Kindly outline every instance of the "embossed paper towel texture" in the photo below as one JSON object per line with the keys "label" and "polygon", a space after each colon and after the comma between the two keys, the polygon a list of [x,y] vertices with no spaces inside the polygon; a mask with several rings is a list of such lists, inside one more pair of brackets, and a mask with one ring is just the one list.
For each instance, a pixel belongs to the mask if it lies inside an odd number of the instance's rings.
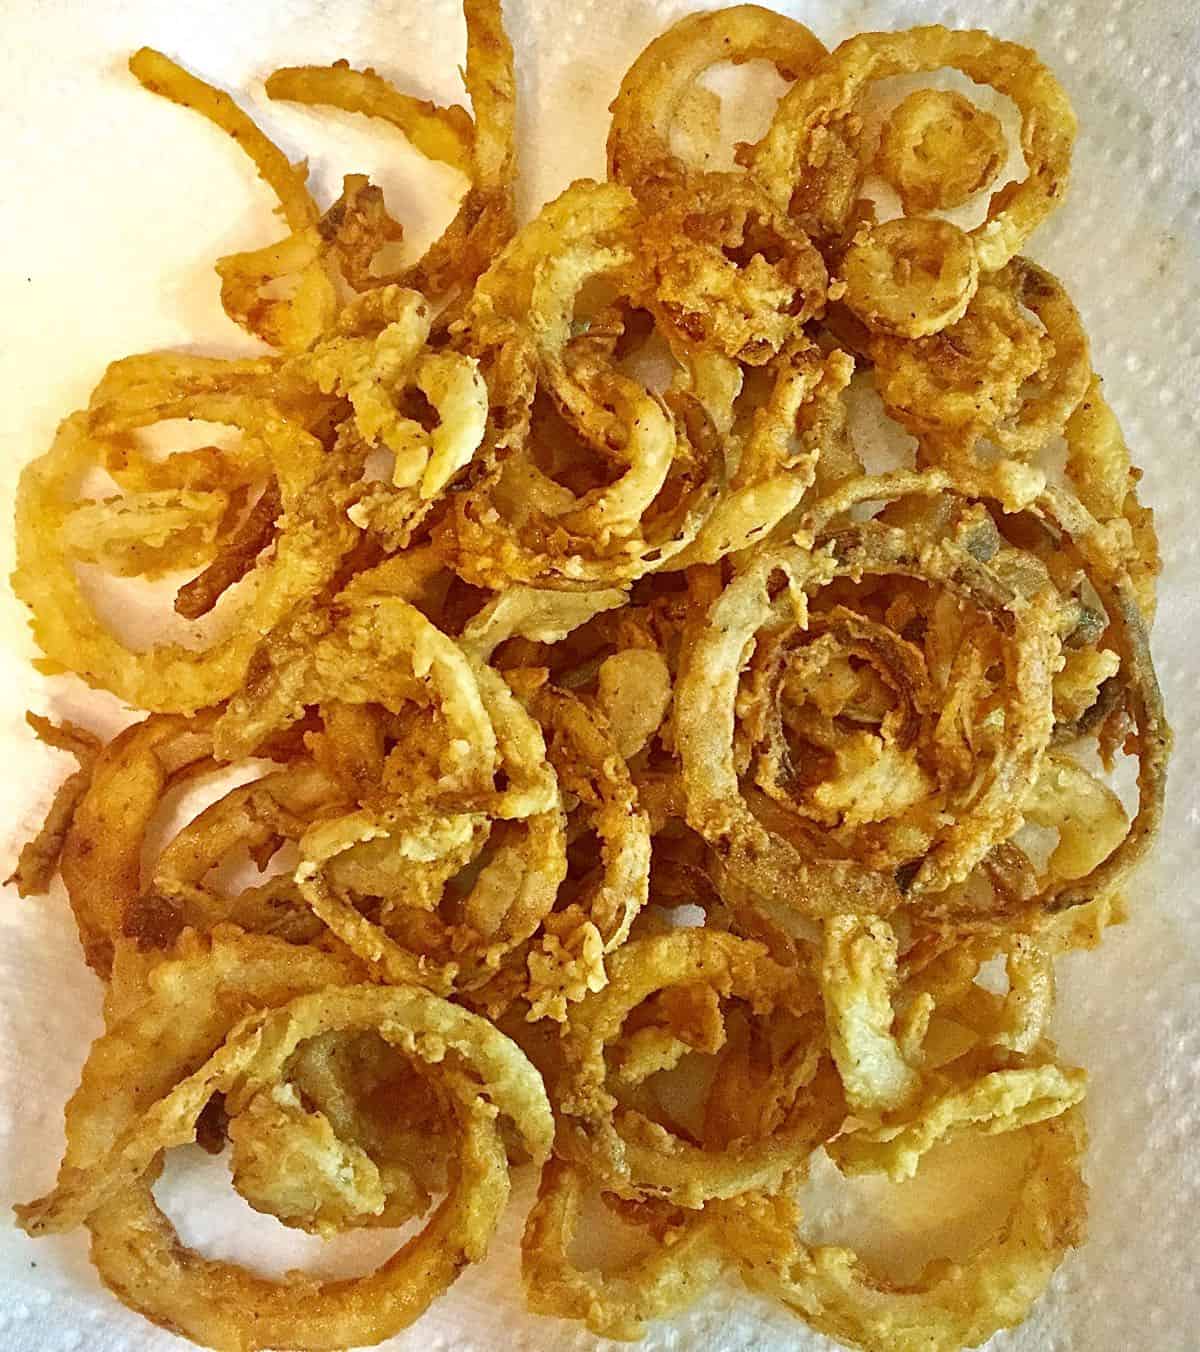
{"label": "embossed paper towel texture", "polygon": [[[1193,918],[1200,773],[1193,729],[1200,720],[1195,561],[1200,542],[1200,496],[1197,492],[1200,278],[1200,36],[1191,1],[891,3],[781,4],[830,43],[856,30],[931,22],[975,26],[1036,46],[1065,82],[1082,122],[1070,198],[1030,250],[1064,278],[1081,307],[1114,405],[1146,470],[1145,495],[1157,510],[1166,563],[1154,650],[1179,741],[1159,862],[1137,879],[1133,922],[1095,953],[1070,959],[1063,974],[1059,1034],[1065,1055],[1091,1068],[1091,1239],[1063,1267],[1027,1325],[992,1345],[1024,1352],[1179,1352],[1196,1347],[1200,1315],[1195,1218],[1200,1207],[1200,1160],[1195,1153],[1200,987]],[[192,115],[148,98],[123,71],[126,54],[146,42],[248,98],[293,157],[307,153],[326,201],[343,170],[364,168],[381,179],[416,248],[438,225],[423,168],[397,137],[352,119],[266,104],[260,79],[278,64],[345,58],[375,65],[409,89],[439,100],[457,99],[463,23],[452,0],[215,0],[196,6],[169,0],[48,0],[6,10],[0,59],[0,119],[8,158],[0,297],[0,435],[5,521],[18,466],[46,443],[59,416],[82,402],[108,359],[129,351],[194,343],[214,353],[245,349],[218,306],[211,259],[271,238],[265,193],[233,148]],[[98,1020],[98,987],[83,969],[63,898],[30,904],[6,894],[0,913],[0,1201],[33,1195],[50,1184],[61,1144],[61,1111]],[[637,0],[511,0],[508,16],[521,74],[522,202],[527,212],[574,177],[602,172],[606,107],[627,64],[649,38],[693,6]],[[97,1286],[81,1236],[31,1244],[0,1219],[0,1347],[18,1352],[182,1347],[129,1313]],[[589,1348],[598,1341],[572,1327],[521,1312],[516,1247],[524,1184],[488,1259],[392,1346],[412,1349]],[[31,676],[22,614],[5,596],[2,689],[4,868],[20,833],[35,822],[62,767],[31,746],[19,718],[25,705],[121,722],[115,703]],[[247,1229],[240,1212],[212,1200],[222,1166],[184,1164],[170,1180],[171,1209],[205,1250],[295,1264],[310,1248],[263,1217]],[[652,1329],[649,1348],[823,1347],[789,1317],[731,1286],[711,1292],[692,1313]]]}

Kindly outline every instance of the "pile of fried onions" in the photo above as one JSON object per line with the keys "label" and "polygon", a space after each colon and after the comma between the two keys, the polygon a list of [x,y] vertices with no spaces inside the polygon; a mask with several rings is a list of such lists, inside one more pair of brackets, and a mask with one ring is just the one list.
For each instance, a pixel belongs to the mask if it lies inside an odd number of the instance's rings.
{"label": "pile of fried onions", "polygon": [[[685,18],[641,53],[616,92],[605,182],[580,180],[517,228],[514,59],[495,0],[465,0],[467,110],[424,102],[345,62],[276,71],[269,96],[379,119],[466,180],[459,210],[425,255],[389,272],[379,260],[403,235],[375,184],[353,173],[329,207],[230,97],[147,48],[129,66],[145,89],[194,110],[237,141],[277,200],[287,234],[216,264],[226,313],[274,354],[231,360],[160,351],[119,360],[20,480],[15,581],[49,674],[72,673],[145,714],[106,745],[82,728],[30,714],[33,732],[76,762],[13,874],[23,896],[64,883],[87,963],[106,982],[105,1023],[66,1111],[67,1149],[54,1190],[16,1211],[31,1236],[86,1225],[101,1280],[145,1317],[214,1349],[375,1344],[411,1323],[489,1246],[519,1166],[542,1169],[521,1247],[528,1307],[630,1340],[729,1273],[843,1343],[880,1352],[949,1352],[1021,1321],[1084,1226],[1082,1071],[1061,1062],[1049,1037],[1057,955],[1099,943],[1159,825],[1170,740],[1149,651],[1158,557],[1151,513],[1066,288],[1018,251],[1064,197],[1076,124],[1064,92],[1032,52],[981,32],[860,33],[830,53],[804,26],[749,4]],[[418,1227],[375,1272],[335,1282],[293,1273],[279,1280],[187,1248],[152,1194],[167,1148],[195,1142],[227,1156],[234,1188],[253,1209],[321,1237],[361,1227]],[[803,1201],[814,1174],[929,1182],[950,1150],[973,1152],[1004,1202],[968,1249],[936,1249],[915,1269],[807,1229]],[[721,101],[702,80],[715,63],[767,61],[789,86],[763,139],[721,156]],[[998,119],[963,96],[931,85],[871,120],[875,83],[951,68],[1014,102],[1025,176],[997,186],[1008,152]],[[850,419],[850,381],[873,388],[909,452],[868,474]],[[168,597],[149,644],[125,639],[94,600],[116,577]],[[598,1265],[579,1247],[580,1208],[596,1200],[638,1256]],[[144,433],[176,419],[214,426],[213,443],[155,454]],[[906,211],[886,220],[866,189],[882,174]],[[937,215],[994,188],[968,231]],[[181,792],[204,805],[187,821],[169,820]]]}

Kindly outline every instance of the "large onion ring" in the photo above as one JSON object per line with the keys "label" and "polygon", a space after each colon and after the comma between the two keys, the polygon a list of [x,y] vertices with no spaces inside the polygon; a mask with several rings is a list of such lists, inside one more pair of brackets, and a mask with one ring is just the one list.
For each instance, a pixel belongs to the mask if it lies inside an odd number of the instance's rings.
{"label": "large onion ring", "polygon": [[772,1203],[748,1199],[739,1216],[734,1203],[728,1234],[749,1286],[774,1296],[822,1333],[873,1352],[952,1352],[984,1342],[994,1331],[1022,1322],[1067,1250],[1081,1242],[1086,1191],[1078,1170],[1086,1136],[1078,1109],[1025,1129],[1032,1147],[1011,1215],[999,1232],[966,1261],[933,1263],[912,1283],[900,1284],[876,1273],[849,1248],[807,1245],[795,1238],[796,1217],[786,1199]]}
{"label": "large onion ring", "polygon": [[247,398],[196,395],[175,400],[147,415],[136,413],[122,420],[123,428],[135,428],[168,416],[192,416],[237,425],[264,447],[280,487],[283,511],[274,557],[253,569],[254,586],[243,621],[225,638],[198,652],[168,643],[137,653],[107,630],[89,605],[60,542],[60,530],[70,511],[75,482],[99,457],[100,444],[89,430],[87,415],[76,414],[62,422],[51,450],[25,468],[18,487],[16,592],[32,610],[35,637],[48,656],[94,685],[107,689],[133,705],[159,712],[190,712],[226,698],[240,686],[259,639],[332,574],[353,530],[336,509],[338,493],[328,478],[337,476],[316,439],[269,408]]}
{"label": "large onion ring", "polygon": [[[355,986],[353,969],[337,958],[267,940],[216,936],[210,953],[158,967],[148,1004],[96,1044],[68,1113],[68,1149],[58,1187],[47,1198],[22,1209],[22,1223],[33,1234],[86,1222],[93,1233],[93,1255],[102,1276],[134,1308],[211,1346],[245,1349],[298,1345],[322,1349],[377,1342],[411,1323],[467,1264],[482,1257],[508,1193],[506,1154],[495,1121],[497,1110],[511,1116],[536,1160],[547,1155],[554,1127],[539,1077],[516,1046],[482,1019],[418,990]],[[376,1031],[407,1054],[437,1065],[452,1052],[466,1070],[443,1076],[456,1103],[462,1137],[450,1191],[422,1232],[371,1275],[342,1281],[266,1280],[232,1263],[208,1260],[185,1248],[152,1198],[153,1165],[162,1147],[192,1139],[198,1114],[214,1091],[250,1090],[276,1078],[299,1043],[327,1032],[361,1030]],[[196,1284],[200,1277],[221,1283],[225,1298],[197,1300]],[[196,1018],[180,1019],[179,998],[195,1010]]]}
{"label": "large onion ring", "polygon": [[[1051,668],[1058,649],[1054,609],[1043,600],[1024,598],[961,545],[918,547],[902,529],[869,522],[815,531],[814,548],[798,546],[758,555],[732,583],[711,608],[706,627],[687,653],[677,691],[677,730],[690,822],[718,850],[726,867],[765,900],[798,912],[886,913],[901,902],[897,879],[843,859],[812,859],[760,821],[742,799],[733,755],[739,673],[759,628],[781,619],[771,590],[772,578],[784,577],[794,598],[844,577],[856,578],[889,573],[919,577],[971,600],[998,621],[1014,691],[1001,745],[986,780],[962,814],[907,881],[907,896],[937,891],[965,877],[991,845],[1020,826],[1019,787],[1030,782],[1052,733]],[[942,491],[949,485],[943,476],[899,475],[862,479],[814,510],[814,520],[829,520],[857,501]],[[807,602],[799,602],[801,626]]]}
{"label": "large onion ring", "polygon": [[[863,33],[844,41],[809,79],[797,83],[781,101],[770,130],[755,152],[753,170],[782,208],[790,206],[797,178],[855,113],[859,99],[871,81],[953,66],[978,83],[988,84],[1013,100],[1022,116],[1021,142],[1029,172],[1024,180],[993,195],[985,221],[970,232],[982,273],[995,272],[1017,253],[1034,229],[1054,211],[1065,194],[1076,120],[1062,86],[1029,48],[997,40],[984,31],[957,31],[931,25],[895,33]],[[849,193],[833,204],[834,224],[844,226],[854,197]]]}

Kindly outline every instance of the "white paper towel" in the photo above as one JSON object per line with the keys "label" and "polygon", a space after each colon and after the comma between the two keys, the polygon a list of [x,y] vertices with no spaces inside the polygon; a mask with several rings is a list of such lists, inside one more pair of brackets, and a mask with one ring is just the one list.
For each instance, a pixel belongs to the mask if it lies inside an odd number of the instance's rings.
{"label": "white paper towel", "polygon": [[[1023,1352],[1180,1352],[1200,1346],[1200,1159],[1196,1147],[1200,1047],[1200,972],[1193,919],[1200,776],[1194,728],[1200,716],[1200,667],[1193,657],[1200,618],[1193,564],[1200,544],[1200,494],[1195,475],[1200,438],[1200,31],[1192,0],[961,0],[830,0],[779,5],[832,43],[854,31],[934,22],[976,27],[1035,46],[1066,84],[1082,122],[1070,198],[1029,250],[1064,279],[1082,310],[1108,390],[1146,474],[1145,498],[1156,508],[1166,564],[1154,648],[1178,740],[1163,841],[1132,893],[1134,920],[1095,952],[1064,963],[1058,1030],[1064,1056],[1091,1068],[1090,1240],[1067,1261],[1026,1326],[991,1345]],[[346,170],[366,169],[382,182],[415,250],[440,227],[443,195],[399,136],[360,120],[267,102],[261,78],[278,65],[338,58],[376,66],[407,89],[441,101],[457,99],[464,25],[453,0],[44,0],[5,8],[0,55],[0,121],[7,161],[0,296],[0,520],[6,520],[19,466],[46,444],[60,415],[83,402],[109,358],[169,345],[230,354],[247,346],[219,310],[212,258],[275,237],[265,192],[236,150],[195,116],[146,96],[123,69],[128,52],[149,42],[242,96],[294,158],[307,154],[326,201]],[[83,967],[63,897],[28,903],[6,893],[0,912],[0,1204],[38,1194],[51,1182],[62,1143],[61,1111],[98,1020],[99,988]],[[575,176],[602,173],[606,107],[627,64],[653,34],[694,7],[684,0],[509,0],[507,17],[517,55],[522,103],[522,202],[527,213]],[[170,1348],[184,1345],[126,1311],[95,1282],[80,1235],[32,1244],[17,1232],[0,1216],[0,1347],[16,1352]],[[421,1352],[589,1348],[600,1342],[571,1326],[522,1313],[515,1244],[529,1187],[523,1185],[488,1259],[392,1346]],[[30,673],[23,612],[4,595],[0,663],[4,871],[64,768],[31,742],[20,721],[26,705],[116,726],[125,719],[115,702]],[[648,1336],[649,1349],[826,1346],[789,1317],[730,1285]],[[305,1245],[270,1221],[213,1202],[213,1168],[190,1159],[172,1171],[169,1197],[189,1239],[215,1251],[294,1263]],[[3,572],[12,567],[9,531],[1,525]]]}

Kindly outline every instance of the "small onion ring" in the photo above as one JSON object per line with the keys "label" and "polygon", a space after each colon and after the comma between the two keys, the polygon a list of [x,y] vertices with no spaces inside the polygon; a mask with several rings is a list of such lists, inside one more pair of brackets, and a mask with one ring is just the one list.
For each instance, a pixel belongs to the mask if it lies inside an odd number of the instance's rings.
{"label": "small onion ring", "polygon": [[955,91],[925,88],[908,95],[889,113],[881,131],[875,164],[882,176],[897,192],[906,215],[956,208],[993,182],[1009,151],[1000,121]]}
{"label": "small onion ring", "polygon": [[862,229],[855,235],[841,262],[841,277],[845,284],[845,303],[871,330],[911,339],[921,338],[939,332],[962,317],[976,291],[980,277],[976,254],[968,235],[948,221],[920,217],[901,217]]}

